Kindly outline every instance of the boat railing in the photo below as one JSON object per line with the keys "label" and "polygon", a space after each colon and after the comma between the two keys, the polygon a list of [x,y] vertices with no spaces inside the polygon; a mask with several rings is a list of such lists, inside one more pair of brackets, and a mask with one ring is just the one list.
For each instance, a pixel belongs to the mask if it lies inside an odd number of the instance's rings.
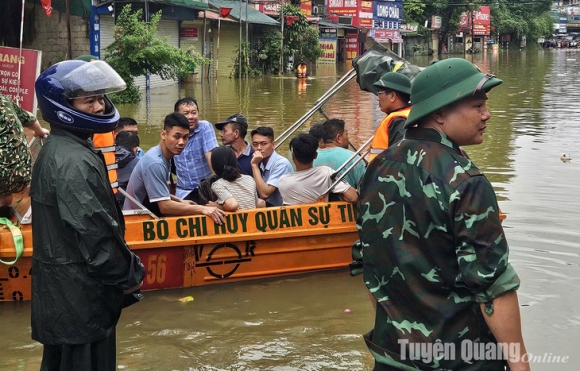
{"label": "boat railing", "polygon": [[131,201],[136,205],[140,208],[139,209],[123,210],[123,215],[148,215],[152,217],[154,219],[159,219],[159,217],[152,212],[136,199],[123,189],[120,187],[116,188],[120,193]]}

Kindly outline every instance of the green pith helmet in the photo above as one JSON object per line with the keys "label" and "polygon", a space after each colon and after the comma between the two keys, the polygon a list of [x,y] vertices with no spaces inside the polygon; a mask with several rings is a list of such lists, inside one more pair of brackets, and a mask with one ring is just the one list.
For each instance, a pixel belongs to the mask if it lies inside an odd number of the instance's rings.
{"label": "green pith helmet", "polygon": [[411,94],[411,83],[410,79],[406,76],[400,73],[396,72],[387,72],[380,78],[381,79],[372,85],[380,89],[388,89],[397,91],[401,92],[405,94]]}
{"label": "green pith helmet", "polygon": [[464,98],[472,95],[479,91],[487,92],[496,86],[502,83],[503,81],[490,74],[484,74],[473,64],[465,59],[457,58],[450,58],[438,62],[427,67],[418,74],[413,81],[411,92],[411,98],[412,108],[405,124],[406,128],[415,125],[417,120],[450,104]]}

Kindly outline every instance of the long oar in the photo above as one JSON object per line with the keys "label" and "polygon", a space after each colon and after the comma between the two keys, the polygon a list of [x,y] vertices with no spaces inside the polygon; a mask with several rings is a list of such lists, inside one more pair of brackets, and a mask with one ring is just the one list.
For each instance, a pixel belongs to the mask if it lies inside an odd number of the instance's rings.
{"label": "long oar", "polygon": [[292,125],[281,134],[276,140],[276,149],[286,140],[299,128],[309,119],[341,88],[353,78],[357,75],[355,69],[351,69],[324,94],[317,100],[312,108]]}

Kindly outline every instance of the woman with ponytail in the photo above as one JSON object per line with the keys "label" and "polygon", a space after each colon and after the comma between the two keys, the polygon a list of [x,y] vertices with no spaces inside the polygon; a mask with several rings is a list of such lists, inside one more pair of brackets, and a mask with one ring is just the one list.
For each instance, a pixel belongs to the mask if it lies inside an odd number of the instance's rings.
{"label": "woman with ponytail", "polygon": [[232,148],[228,146],[222,146],[214,149],[211,154],[211,161],[212,167],[219,178],[212,184],[211,189],[217,196],[216,206],[226,211],[234,211],[242,209],[248,209],[265,206],[265,202],[258,198],[255,181],[251,176],[241,174],[238,165],[236,156]]}

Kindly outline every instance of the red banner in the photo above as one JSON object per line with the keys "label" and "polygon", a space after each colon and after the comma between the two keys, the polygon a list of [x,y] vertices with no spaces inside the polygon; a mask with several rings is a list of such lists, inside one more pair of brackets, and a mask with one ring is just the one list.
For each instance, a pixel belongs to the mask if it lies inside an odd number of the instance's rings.
{"label": "red banner", "polygon": [[[4,47],[0,47],[0,93],[10,97],[13,101],[18,103],[24,109],[35,114],[36,108],[36,104],[34,86],[36,79],[40,73],[41,52],[36,50],[23,49],[21,59],[18,48]],[[20,86],[18,77],[19,63],[20,59]]]}
{"label": "red banner", "polygon": [[460,24],[458,32],[464,31],[471,34],[471,30],[473,29],[473,34],[478,35],[490,35],[490,6],[479,6],[480,11],[476,11],[472,13],[468,11],[463,13],[460,20]]}
{"label": "red banner", "polygon": [[46,15],[50,17],[52,13],[51,0],[41,0],[41,3],[44,10],[46,14]]}
{"label": "red banner", "polygon": [[306,16],[307,17],[311,17],[312,15],[312,1],[310,0],[301,0],[300,3],[300,12]]}

